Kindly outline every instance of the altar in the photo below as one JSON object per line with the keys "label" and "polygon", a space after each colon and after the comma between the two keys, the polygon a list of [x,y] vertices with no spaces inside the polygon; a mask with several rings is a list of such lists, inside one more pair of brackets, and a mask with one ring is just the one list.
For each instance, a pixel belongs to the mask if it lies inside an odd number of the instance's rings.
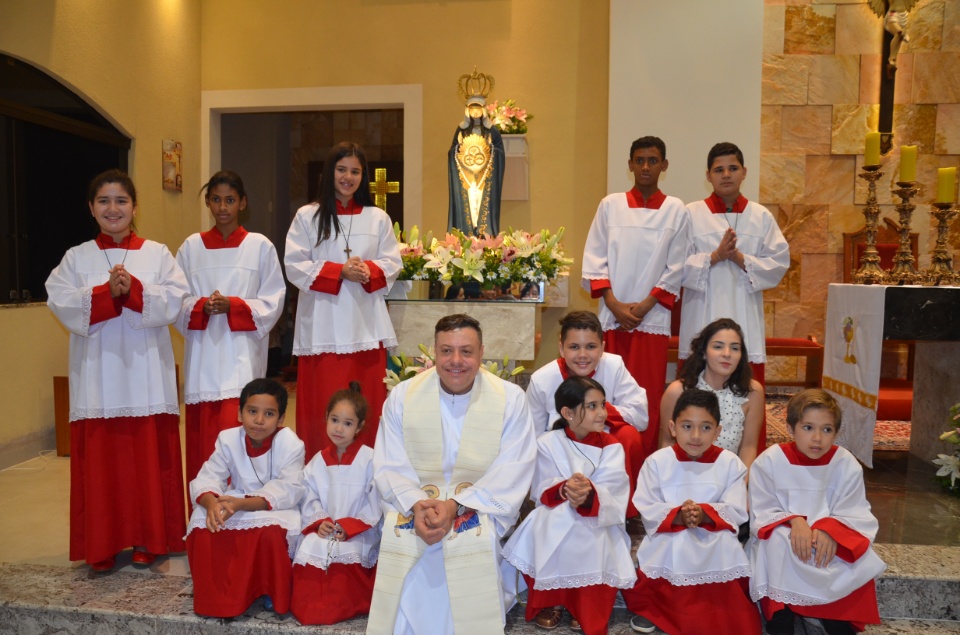
{"label": "altar", "polygon": [[836,442],[852,451],[866,466],[872,466],[873,437],[880,378],[880,356],[883,339],[915,340],[916,350],[913,373],[913,400],[910,453],[929,463],[947,448],[938,438],[946,430],[949,407],[960,400],[960,297],[960,287],[939,287],[830,284],[828,290],[824,361],[823,387],[837,398],[843,411],[843,423]]}

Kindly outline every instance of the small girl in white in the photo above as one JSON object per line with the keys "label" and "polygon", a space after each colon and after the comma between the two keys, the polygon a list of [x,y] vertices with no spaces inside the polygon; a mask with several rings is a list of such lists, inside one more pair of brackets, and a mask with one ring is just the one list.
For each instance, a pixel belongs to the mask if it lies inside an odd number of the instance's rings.
{"label": "small girl in white", "polygon": [[304,470],[304,483],[308,489],[302,507],[302,538],[294,560],[292,614],[303,624],[332,624],[368,613],[374,585],[381,532],[381,512],[378,494],[373,482],[372,462],[373,450],[355,439],[364,426],[368,405],[357,382],[351,381],[349,389],[337,391],[331,398],[326,411],[327,435],[331,444],[315,456]]}

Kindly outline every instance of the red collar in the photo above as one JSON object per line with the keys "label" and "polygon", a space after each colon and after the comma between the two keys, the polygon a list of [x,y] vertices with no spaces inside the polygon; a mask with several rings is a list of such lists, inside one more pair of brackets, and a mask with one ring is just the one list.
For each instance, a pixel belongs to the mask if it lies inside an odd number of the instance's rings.
{"label": "red collar", "polygon": [[361,214],[363,207],[352,198],[351,198],[345,208],[338,199],[335,200],[337,213],[339,215],[352,215]]}
{"label": "red collar", "polygon": [[248,435],[244,434],[245,449],[248,456],[256,458],[255,457],[261,456],[269,451],[272,445],[273,440],[282,428],[280,426],[271,436],[264,440],[259,448],[253,446]]}
{"label": "red collar", "polygon": [[742,213],[748,204],[748,200],[740,194],[734,203],[732,210],[728,210],[723,200],[714,192],[711,196],[705,199],[705,203],[713,214],[734,213]]}
{"label": "red collar", "polygon": [[700,457],[694,458],[690,457],[676,442],[671,447],[675,454],[678,461],[683,462],[715,463],[723,449],[718,446],[712,444]]}
{"label": "red collar", "polygon": [[337,453],[337,446],[331,445],[323,449],[321,453],[324,461],[327,466],[342,465],[351,465],[363,444],[359,442],[357,438],[348,446],[344,452],[343,456],[338,458]]}
{"label": "red collar", "polygon": [[822,456],[818,459],[812,459],[801,453],[794,442],[780,444],[780,447],[788,461],[791,465],[806,466],[823,466],[829,464],[837,451],[838,446],[834,445]]}
{"label": "red collar", "polygon": [[646,200],[644,200],[643,194],[635,187],[626,193],[627,199],[628,207],[633,208],[642,208],[658,210],[666,200],[666,196],[662,191],[658,190]]}
{"label": "red collar", "polygon": [[200,234],[202,242],[207,249],[237,248],[248,234],[248,232],[241,225],[226,238],[223,237],[221,233],[215,226],[207,231]]}
{"label": "red collar", "polygon": [[605,432],[590,432],[582,439],[578,439],[568,426],[564,428],[564,432],[569,439],[575,442],[594,447],[603,448],[607,446],[619,443],[617,439],[611,435]]}
{"label": "red collar", "polygon": [[[557,361],[563,381],[564,380],[569,379],[572,375],[563,357],[559,357]],[[595,374],[597,369],[596,368],[587,376],[592,378]]]}
{"label": "red collar", "polygon": [[139,250],[146,241],[132,231],[118,243],[111,237],[102,232],[96,237],[95,242],[101,250],[112,249],[120,249]]}

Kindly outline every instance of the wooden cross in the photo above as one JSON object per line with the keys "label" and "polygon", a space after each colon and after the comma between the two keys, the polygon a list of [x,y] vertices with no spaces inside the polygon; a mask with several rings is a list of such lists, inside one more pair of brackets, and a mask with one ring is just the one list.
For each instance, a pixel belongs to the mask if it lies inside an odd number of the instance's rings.
{"label": "wooden cross", "polygon": [[895,61],[897,57],[902,43],[910,40],[902,27],[907,24],[907,14],[916,6],[917,0],[868,0],[870,7],[883,22],[883,39],[880,74],[880,93],[878,129],[881,134],[881,155],[887,155],[893,147],[893,118],[896,71]]}
{"label": "wooden cross", "polygon": [[386,211],[387,207],[387,194],[395,194],[400,192],[400,185],[399,181],[387,182],[387,172],[386,168],[375,168],[375,179],[370,182],[370,189],[371,193],[374,197],[374,201],[376,206]]}

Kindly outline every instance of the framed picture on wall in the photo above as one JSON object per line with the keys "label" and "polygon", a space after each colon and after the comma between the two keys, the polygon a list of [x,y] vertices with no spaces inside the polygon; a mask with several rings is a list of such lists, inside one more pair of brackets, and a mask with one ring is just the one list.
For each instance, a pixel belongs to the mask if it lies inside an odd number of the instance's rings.
{"label": "framed picture on wall", "polygon": [[163,140],[162,173],[162,186],[164,190],[182,192],[182,146],[181,142],[170,140]]}

